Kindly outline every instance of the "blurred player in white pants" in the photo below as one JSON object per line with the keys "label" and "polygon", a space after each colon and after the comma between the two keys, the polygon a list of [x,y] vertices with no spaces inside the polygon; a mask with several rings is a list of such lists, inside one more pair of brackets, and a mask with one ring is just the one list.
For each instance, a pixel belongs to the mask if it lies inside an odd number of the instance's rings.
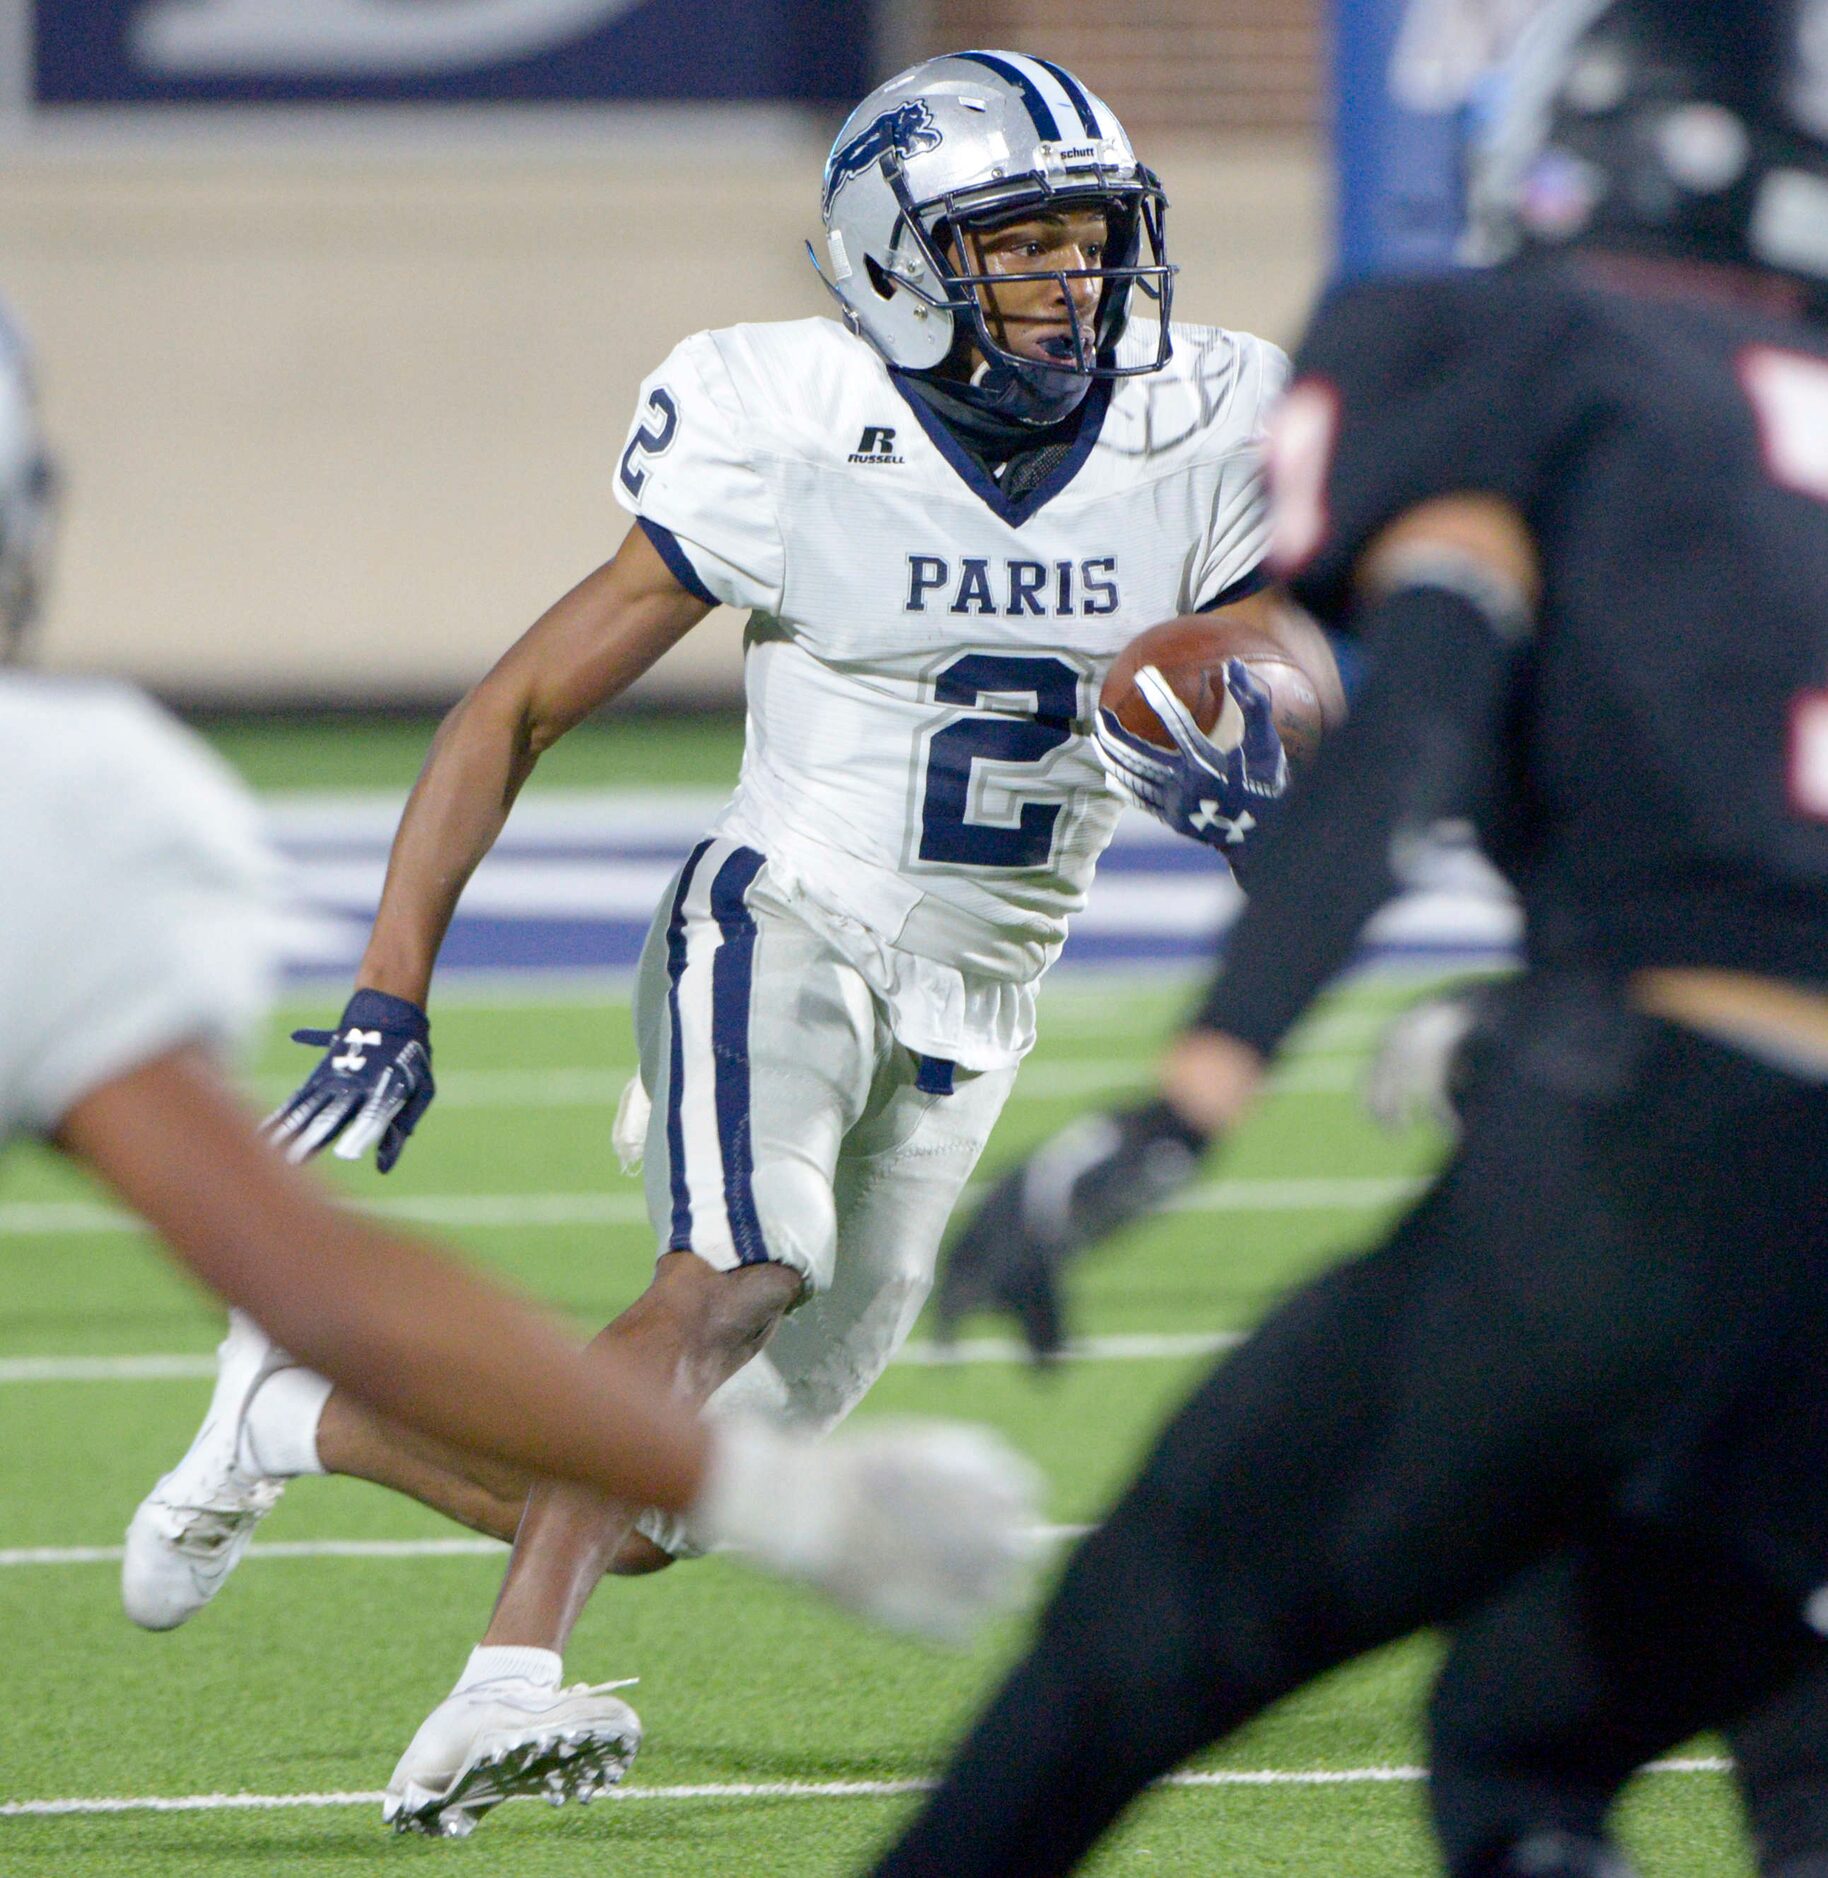
{"label": "blurred player in white pants", "polygon": [[[670,888],[652,927],[637,997],[650,1207],[661,1251],[652,1287],[601,1339],[663,1365],[684,1400],[753,1401],[799,1427],[823,1431],[848,1413],[904,1338],[929,1285],[940,1234],[1033,1039],[1035,987],[1084,897],[1120,809],[1088,734],[1102,674],[1136,632],[1172,614],[1235,606],[1262,615],[1258,440],[1286,361],[1261,340],[1170,323],[1162,193],[1108,108],[1057,66],[1018,54],[974,52],[928,61],[868,96],[842,128],[824,173],[825,264],[843,319],[742,326],[687,338],[648,380],[617,469],[616,496],[639,521],[616,556],[542,617],[445,722],[403,819],[358,990],[335,1031],[305,1033],[330,1052],[274,1126],[300,1158],[326,1145],[391,1166],[432,1094],[426,1003],[436,954],[461,892],[542,750],[634,679],[720,601],[748,609],[748,743],[738,791]],[[502,1752],[478,1753],[478,1718],[504,1684],[536,1708],[583,1603],[604,1571],[653,1571],[703,1543],[689,1527],[565,1488],[519,1493],[401,1445],[322,1395],[275,1414],[271,1475],[335,1468],[389,1483],[493,1530],[517,1531],[516,1551],[484,1644],[395,1770],[387,1813],[402,1830],[465,1831],[512,1779]],[[1233,826],[1282,776],[1208,748],[1189,833]]]}

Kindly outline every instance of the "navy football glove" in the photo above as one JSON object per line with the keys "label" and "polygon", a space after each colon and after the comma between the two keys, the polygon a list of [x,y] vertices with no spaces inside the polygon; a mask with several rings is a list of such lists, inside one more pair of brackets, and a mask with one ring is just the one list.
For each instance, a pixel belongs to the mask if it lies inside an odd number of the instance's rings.
{"label": "navy football glove", "polygon": [[999,1310],[1014,1316],[1036,1362],[1058,1357],[1065,1343],[1059,1279],[1075,1255],[1169,1200],[1194,1177],[1208,1142],[1160,1099],[1132,1109],[1084,1117],[1043,1144],[1001,1178],[955,1239],[948,1253],[936,1300],[938,1334],[948,1340],[959,1319],[975,1309]]}
{"label": "navy football glove", "polygon": [[1098,711],[1094,739],[1110,779],[1126,797],[1179,833],[1229,853],[1256,827],[1264,805],[1285,793],[1288,773],[1286,755],[1275,727],[1270,694],[1238,658],[1225,663],[1226,686],[1243,719],[1242,735],[1234,748],[1222,752],[1199,728],[1189,711],[1155,667],[1142,667],[1135,682],[1174,741],[1175,749],[1168,751],[1125,729],[1108,709]]}
{"label": "navy football glove", "polygon": [[384,993],[361,989],[351,997],[335,1031],[304,1028],[291,1033],[294,1041],[325,1049],[327,1053],[294,1096],[266,1119],[264,1131],[293,1164],[303,1162],[333,1140],[338,1158],[357,1161],[378,1141],[377,1168],[389,1172],[434,1095],[427,1015],[416,1004]]}

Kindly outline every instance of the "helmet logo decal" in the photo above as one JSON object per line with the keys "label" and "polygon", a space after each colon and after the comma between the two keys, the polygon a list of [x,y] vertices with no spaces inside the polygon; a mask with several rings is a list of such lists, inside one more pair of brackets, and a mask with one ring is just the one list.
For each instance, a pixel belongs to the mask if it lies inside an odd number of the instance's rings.
{"label": "helmet logo decal", "polygon": [[938,148],[943,135],[935,125],[926,100],[912,97],[876,118],[865,130],[840,149],[835,149],[828,161],[824,180],[823,209],[828,217],[835,196],[847,181],[871,169],[890,152],[903,159]]}

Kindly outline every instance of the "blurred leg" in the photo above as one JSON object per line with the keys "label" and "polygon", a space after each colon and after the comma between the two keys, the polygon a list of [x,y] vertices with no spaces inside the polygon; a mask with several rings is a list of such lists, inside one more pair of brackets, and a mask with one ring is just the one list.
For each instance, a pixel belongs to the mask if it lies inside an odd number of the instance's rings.
{"label": "blurred leg", "polygon": [[1603,1848],[1609,1808],[1640,1765],[1802,1676],[1804,1685],[1820,1683],[1825,1647],[1802,1627],[1791,1604],[1691,1537],[1611,1522],[1588,1543],[1541,1561],[1459,1626],[1430,1704],[1431,1807],[1450,1873],[1462,1878],[1498,1871],[1506,1848],[1556,1835]]}
{"label": "blurred leg", "polygon": [[1828,1661],[1818,1659],[1788,1686],[1740,1719],[1728,1732],[1761,1874],[1766,1878],[1828,1878]]}
{"label": "blurred leg", "polygon": [[[1579,1444],[1526,1442],[1500,1409],[1507,1385],[1532,1398],[1530,1352],[1512,1344],[1485,1416],[1443,1376],[1479,1359],[1478,1302],[1470,1288],[1437,1285],[1454,1207],[1436,1194],[1387,1246],[1299,1294],[1205,1384],[1171,1425],[1134,1486],[1074,1558],[1030,1652],[979,1722],[910,1832],[878,1868],[882,1878],[1066,1873],[1147,1783],[1325,1669],[1458,1608],[1507,1575],[1571,1491]],[[1417,1333],[1458,1292],[1446,1341]]]}

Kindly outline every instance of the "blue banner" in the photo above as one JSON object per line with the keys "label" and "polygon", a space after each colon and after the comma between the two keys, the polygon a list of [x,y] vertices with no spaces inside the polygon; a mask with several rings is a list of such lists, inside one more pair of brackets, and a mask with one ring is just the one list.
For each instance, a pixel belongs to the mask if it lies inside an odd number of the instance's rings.
{"label": "blue banner", "polygon": [[850,102],[869,88],[871,0],[38,0],[35,9],[35,98],[40,105],[571,103],[657,101]]}
{"label": "blue banner", "polygon": [[1398,105],[1389,93],[1389,69],[1407,0],[1333,0],[1333,118],[1336,189],[1336,269],[1344,276],[1445,266],[1453,261],[1464,212],[1462,120],[1455,114],[1417,114]]}

